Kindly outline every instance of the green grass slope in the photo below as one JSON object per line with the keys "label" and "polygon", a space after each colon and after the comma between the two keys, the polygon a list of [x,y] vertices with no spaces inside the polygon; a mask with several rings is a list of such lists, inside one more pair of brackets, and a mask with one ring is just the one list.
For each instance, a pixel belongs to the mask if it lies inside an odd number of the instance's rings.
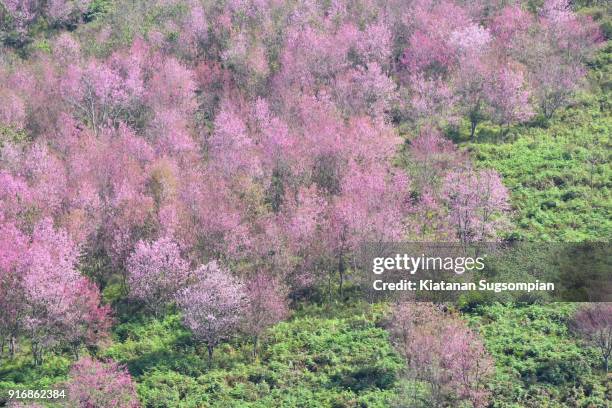
{"label": "green grass slope", "polygon": [[612,63],[612,43],[609,42],[592,64],[591,80],[592,92],[579,94],[574,105],[557,113],[551,121],[544,126],[522,127],[513,129],[508,136],[514,140],[503,142],[472,143],[467,146],[479,166],[493,168],[502,174],[504,183],[510,190],[514,213],[515,226],[511,236],[515,238],[537,241],[559,241],[608,240],[612,233],[612,169],[610,164],[611,152],[610,136],[612,132]]}
{"label": "green grass slope", "polygon": [[127,323],[116,327],[117,342],[106,351],[105,355],[127,365],[138,383],[138,391],[144,405],[148,407],[340,407],[388,407],[403,363],[389,343],[387,331],[378,326],[381,315],[378,307],[363,306],[362,313],[337,310],[330,315],[328,308],[309,307],[307,312],[298,313],[294,318],[273,327],[257,357],[253,360],[250,343],[232,343],[223,345],[216,351],[212,367],[208,366],[206,351],[194,345],[176,315],[170,315],[162,321],[155,320],[144,323]]}

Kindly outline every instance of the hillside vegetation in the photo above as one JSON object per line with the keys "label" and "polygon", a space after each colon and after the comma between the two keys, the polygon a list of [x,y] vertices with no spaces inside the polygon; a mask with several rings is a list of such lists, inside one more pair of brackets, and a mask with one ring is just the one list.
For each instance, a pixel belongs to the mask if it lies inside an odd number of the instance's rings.
{"label": "hillside vegetation", "polygon": [[[465,247],[484,242],[608,242],[612,230],[610,146],[612,93],[612,20],[610,2],[554,0],[497,1],[427,0],[256,1],[172,0],[0,0],[0,406],[104,408],[168,407],[507,408],[612,407],[611,341],[612,303],[545,303],[546,296],[507,297],[469,294],[444,303],[376,300],[362,290],[357,255],[364,244],[402,241],[453,242]],[[536,258],[529,265],[507,260],[493,272],[512,279],[562,273],[538,267]],[[67,389],[65,400],[10,398],[18,390],[54,389]],[[592,269],[599,274],[609,262],[603,259]]]}

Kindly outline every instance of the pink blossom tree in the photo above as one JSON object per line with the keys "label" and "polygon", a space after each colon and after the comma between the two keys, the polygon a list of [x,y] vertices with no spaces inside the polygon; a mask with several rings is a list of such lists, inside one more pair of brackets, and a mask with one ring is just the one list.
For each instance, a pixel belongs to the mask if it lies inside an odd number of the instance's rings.
{"label": "pink blossom tree", "polygon": [[456,48],[449,40],[451,33],[464,28],[469,24],[470,19],[465,10],[453,1],[447,1],[437,2],[425,1],[423,2],[415,2],[412,7],[404,12],[413,26],[412,32],[407,40],[406,46],[402,58],[402,63],[413,75],[420,72],[432,77],[444,75],[450,70],[455,63],[457,55]]}
{"label": "pink blossom tree", "polygon": [[573,317],[572,325],[576,332],[592,345],[598,348],[601,354],[604,364],[604,369],[609,373],[609,360],[612,353],[612,303],[597,303],[595,304],[587,305],[580,308]]}
{"label": "pink blossom tree", "polygon": [[177,302],[183,314],[183,320],[185,324],[192,332],[195,338],[206,345],[208,353],[209,364],[211,364],[214,348],[222,341],[239,329],[240,319],[247,303],[247,299],[243,283],[231,275],[229,271],[223,268],[214,260],[199,267],[195,273],[197,281],[180,291],[177,296]]}
{"label": "pink blossom tree", "polygon": [[497,173],[492,170],[479,170],[467,169],[465,170],[453,170],[446,175],[442,189],[442,197],[448,208],[448,222],[455,229],[457,239],[465,245],[471,242],[487,239],[494,239],[502,226],[504,213],[509,210],[508,197],[508,192]]}
{"label": "pink blossom tree", "polygon": [[74,298],[70,306],[66,312],[62,324],[65,327],[66,331],[63,341],[72,349],[74,355],[78,358],[79,352],[79,347],[83,344],[91,346],[103,344],[108,338],[110,327],[112,322],[110,317],[111,313],[110,306],[108,305],[101,306],[101,299],[100,292],[97,286],[83,276],[76,284]]}
{"label": "pink blossom tree", "polygon": [[534,67],[531,73],[532,82],[538,84],[534,91],[534,95],[538,103],[540,110],[545,118],[550,119],[557,110],[567,104],[571,99],[574,92],[579,89],[580,85],[586,74],[584,67],[579,64],[573,63],[566,63],[560,58],[552,56],[548,60],[547,68],[540,66]]}
{"label": "pink blossom tree", "polygon": [[586,73],[586,68],[585,64],[588,58],[598,47],[602,39],[600,29],[588,18],[582,17],[570,9],[569,0],[552,0],[546,1],[533,27],[527,32],[516,35],[513,41],[512,49],[516,59],[528,67],[528,78],[533,88],[533,94],[542,114],[547,118],[551,118],[555,111],[564,106],[570,101],[574,92],[583,86]]}
{"label": "pink blossom tree", "polygon": [[47,218],[39,223],[34,230],[31,244],[27,252],[27,260],[24,265],[23,286],[27,303],[24,321],[24,332],[31,340],[35,363],[41,364],[44,350],[59,344],[71,345],[76,354],[77,347],[84,342],[92,345],[103,339],[109,326],[108,318],[109,308],[99,306],[99,293],[93,285],[75,269],[79,250],[64,231],[56,231]]}
{"label": "pink blossom tree", "polygon": [[452,81],[454,92],[457,98],[456,105],[462,115],[468,118],[470,125],[470,139],[474,138],[478,124],[482,122],[487,116],[487,101],[485,95],[487,81],[490,75],[491,66],[483,57],[480,53],[471,52],[462,57],[457,69],[454,72]]}
{"label": "pink blossom tree", "polygon": [[411,140],[409,151],[409,166],[411,181],[410,188],[412,192],[411,197],[412,201],[408,221],[408,230],[417,233],[421,240],[448,240],[453,234],[452,227],[446,222],[447,210],[441,193],[444,177],[450,172],[462,166],[469,158],[462,152],[457,149],[450,140],[444,138],[440,132],[434,128],[423,128],[417,136]]}
{"label": "pink blossom tree", "polygon": [[467,328],[464,323],[457,319],[448,325],[441,334],[446,339],[443,353],[444,359],[450,373],[450,386],[457,394],[458,399],[470,401],[475,408],[488,406],[492,392],[486,389],[486,380],[492,376],[494,367],[493,360],[485,348],[482,341],[475,332]]}
{"label": "pink blossom tree", "polygon": [[508,125],[519,122],[524,122],[533,116],[534,112],[531,108],[530,99],[530,92],[526,85],[522,72],[508,67],[503,67],[493,73],[485,90],[485,94],[492,112],[491,117],[501,125]]}
{"label": "pink blossom tree", "polygon": [[4,0],[1,5],[5,8],[11,18],[11,24],[0,28],[10,32],[11,27],[16,33],[17,46],[21,46],[31,40],[29,36],[29,31],[39,19],[44,19],[53,26],[74,25],[82,22],[84,14],[88,11],[91,0],[49,0],[45,1],[29,0]]}
{"label": "pink blossom tree", "polygon": [[78,249],[64,231],[56,232],[53,227],[51,220],[47,219],[37,225],[34,231],[31,244],[27,254],[26,271],[23,278],[24,291],[27,298],[27,313],[25,323],[27,336],[31,339],[35,363],[40,364],[42,360],[43,351],[47,348],[55,346],[60,342],[62,334],[61,328],[64,315],[72,305],[73,296],[80,277],[75,268],[78,254]]}
{"label": "pink blossom tree", "polygon": [[412,188],[418,189],[438,184],[439,180],[450,170],[463,164],[468,158],[457,149],[450,140],[446,139],[440,132],[434,128],[429,127],[422,129],[418,135],[411,140],[409,152],[411,161],[411,174],[413,178]]}
{"label": "pink blossom tree", "polygon": [[111,360],[105,361],[99,361],[86,356],[74,363],[69,372],[70,378],[67,383],[68,406],[72,407],[127,408],[136,408],[140,406],[133,380],[127,370]]}
{"label": "pink blossom tree", "polygon": [[38,2],[35,0],[21,1],[23,0],[3,0],[3,5],[13,20],[15,28],[19,36],[21,41],[25,41],[29,27],[36,19],[40,11],[38,8]]}
{"label": "pink blossom tree", "polygon": [[349,116],[360,115],[368,115],[374,118],[379,118],[384,119],[392,104],[396,100],[395,83],[382,71],[380,66],[376,62],[371,62],[364,68],[353,69],[339,75],[334,86],[334,95],[341,110]]}
{"label": "pink blossom tree", "polygon": [[101,61],[93,58],[72,60],[65,66],[57,84],[59,88],[62,99],[71,106],[71,110],[93,129],[98,134],[104,126],[115,125],[128,116],[129,110],[143,98],[143,87],[142,72],[146,50],[139,49],[140,43],[136,42],[128,52],[115,52],[107,61]]}
{"label": "pink blossom tree", "polygon": [[246,296],[248,301],[244,311],[243,330],[253,338],[253,356],[256,356],[258,344],[259,340],[266,329],[284,319],[289,315],[288,307],[286,299],[285,290],[278,281],[278,280],[271,276],[263,273],[257,273],[254,277],[249,280],[246,285]]}
{"label": "pink blossom tree", "polygon": [[409,377],[427,382],[430,387],[430,403],[437,405],[454,401],[468,401],[475,407],[486,407],[489,402],[490,392],[485,388],[486,380],[493,374],[493,362],[477,335],[472,331],[458,318],[441,311],[439,307],[432,304],[405,302],[395,305],[390,318],[390,331],[394,344],[407,363]]}
{"label": "pink blossom tree", "polygon": [[27,238],[13,224],[4,220],[4,216],[0,211],[0,353],[4,353],[4,346],[8,341],[8,348],[9,356],[13,357],[17,343],[17,338],[23,331],[23,321],[26,309],[26,300],[22,282],[22,265],[25,260],[23,255],[27,253]]}

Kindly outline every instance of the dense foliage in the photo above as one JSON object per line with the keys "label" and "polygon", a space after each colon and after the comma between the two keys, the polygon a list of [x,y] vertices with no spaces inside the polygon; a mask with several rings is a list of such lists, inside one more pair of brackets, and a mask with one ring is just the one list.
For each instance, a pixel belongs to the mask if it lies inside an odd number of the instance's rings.
{"label": "dense foliage", "polygon": [[610,15],[610,5],[562,0],[529,1],[393,0],[302,1],[116,0],[0,0],[0,405],[9,389],[68,387],[67,404],[80,407],[320,406],[325,407],[451,406],[605,406],[612,398],[612,386],[606,377],[610,343],[598,341],[610,328],[609,309],[473,303],[456,305],[366,304],[355,284],[355,256],[363,242],[413,241],[582,240],[607,240],[610,234]]}

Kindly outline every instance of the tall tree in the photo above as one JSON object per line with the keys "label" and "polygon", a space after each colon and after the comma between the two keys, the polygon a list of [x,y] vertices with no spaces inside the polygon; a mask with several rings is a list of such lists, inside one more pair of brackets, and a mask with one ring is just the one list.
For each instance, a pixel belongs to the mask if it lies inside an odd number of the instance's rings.
{"label": "tall tree", "polygon": [[578,334],[579,334],[592,345],[598,348],[602,357],[606,373],[609,372],[609,360],[612,353],[612,303],[597,303],[595,304],[587,305],[580,308],[573,317],[572,325]]}
{"label": "tall tree", "polygon": [[242,326],[246,333],[252,337],[253,341],[253,355],[256,356],[259,341],[263,333],[271,326],[286,318],[289,312],[284,288],[280,285],[279,281],[272,276],[259,272],[245,284],[247,301],[242,322]]}
{"label": "tall tree", "polygon": [[215,260],[205,265],[200,266],[195,273],[197,281],[180,291],[177,296],[177,301],[182,312],[185,325],[192,331],[196,339],[204,343],[208,352],[209,364],[212,364],[212,360],[214,348],[222,341],[238,330],[241,317],[248,300],[247,299],[243,283],[232,276],[229,271],[221,267]]}
{"label": "tall tree", "polygon": [[442,311],[439,306],[423,303],[402,302],[395,306],[389,319],[392,339],[399,352],[406,359],[409,377],[427,382],[430,387],[430,403],[434,406],[443,406],[448,403],[460,401],[468,401],[475,407],[485,407],[489,405],[490,393],[486,388],[486,380],[493,374],[493,362],[477,335],[472,331],[458,318]]}

